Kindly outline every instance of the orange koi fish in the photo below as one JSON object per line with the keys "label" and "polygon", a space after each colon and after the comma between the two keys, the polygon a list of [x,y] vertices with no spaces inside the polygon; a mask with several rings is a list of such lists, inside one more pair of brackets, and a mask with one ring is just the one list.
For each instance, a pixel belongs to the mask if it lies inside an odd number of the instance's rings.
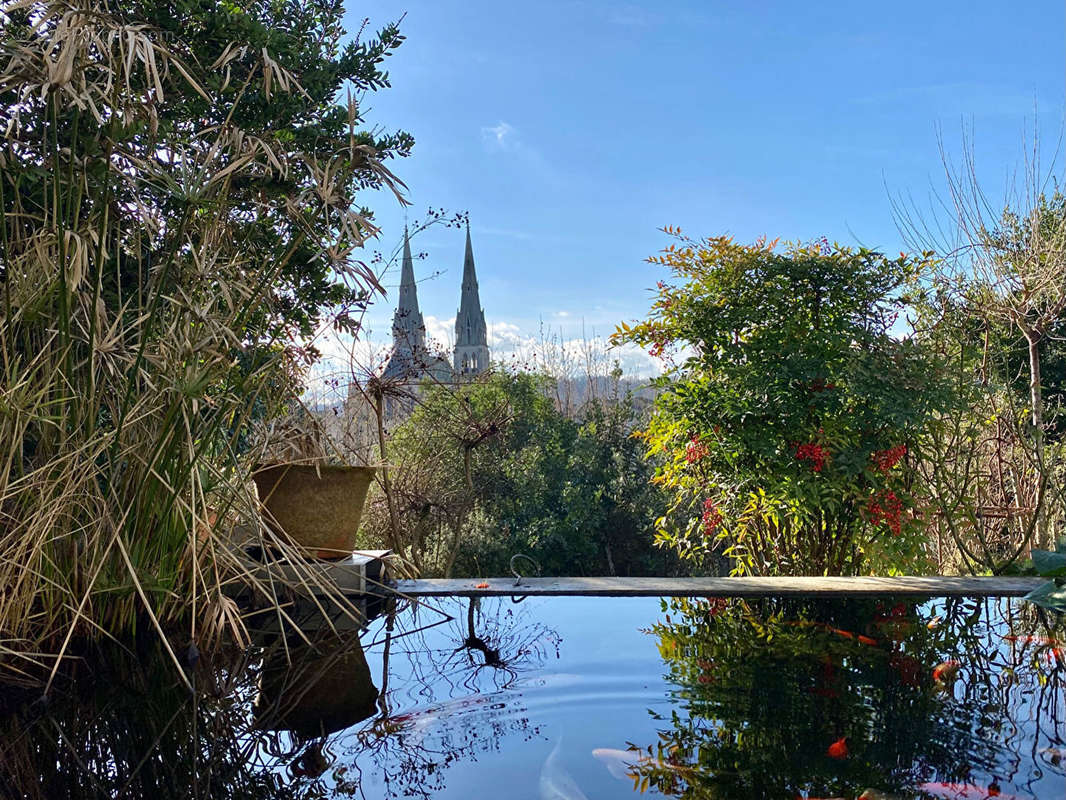
{"label": "orange koi fish", "polygon": [[1001,638],[1007,641],[1024,644],[1046,645],[1056,648],[1066,647],[1066,644],[1060,640],[1040,635],[1006,635]]}
{"label": "orange koi fish", "polygon": [[827,747],[827,755],[832,758],[840,760],[847,758],[849,752],[846,742],[846,737],[842,737],[834,742]]}
{"label": "orange koi fish", "polygon": [[921,784],[918,788],[925,793],[944,800],[988,800],[993,797],[1002,800],[1019,800],[1015,796],[1002,794],[999,787],[994,783],[985,788],[970,784],[958,784],[935,782]]}
{"label": "orange koi fish", "polygon": [[938,682],[945,683],[954,681],[961,665],[958,661],[952,660],[942,662],[934,667],[932,673],[933,679]]}

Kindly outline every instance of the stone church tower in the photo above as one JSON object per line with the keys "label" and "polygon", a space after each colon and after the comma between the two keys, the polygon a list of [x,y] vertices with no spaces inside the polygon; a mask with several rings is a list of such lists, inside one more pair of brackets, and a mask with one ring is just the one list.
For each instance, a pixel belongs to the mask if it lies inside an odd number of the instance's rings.
{"label": "stone church tower", "polygon": [[409,415],[414,408],[414,399],[420,392],[420,384],[428,378],[438,383],[447,383],[452,380],[451,369],[446,359],[432,352],[427,346],[424,320],[419,308],[412,256],[407,231],[405,227],[399,296],[392,327],[393,341],[392,351],[381,377],[401,390],[385,399],[385,416],[391,420]]}
{"label": "stone church tower", "polygon": [[489,350],[487,342],[487,328],[483,309],[480,304],[479,292],[475,269],[469,226],[468,221],[466,235],[466,245],[460,307],[457,313],[455,326],[454,371],[457,378],[480,374],[489,368]]}
{"label": "stone church tower", "polygon": [[419,309],[412,257],[407,230],[405,226],[400,286],[398,296],[398,303],[393,319],[392,328],[393,344],[392,353],[382,375],[386,378],[400,378],[415,377],[425,368],[426,344],[426,331],[423,317]]}

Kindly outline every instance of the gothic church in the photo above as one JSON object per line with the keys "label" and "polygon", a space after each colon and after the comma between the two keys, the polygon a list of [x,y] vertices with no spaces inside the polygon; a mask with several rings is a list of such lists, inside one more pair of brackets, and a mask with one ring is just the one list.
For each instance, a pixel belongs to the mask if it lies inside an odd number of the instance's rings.
{"label": "gothic church", "polygon": [[455,339],[451,366],[443,357],[433,354],[427,347],[424,320],[419,308],[413,263],[408,236],[405,228],[399,295],[392,326],[393,348],[383,373],[382,378],[410,384],[419,384],[425,377],[441,383],[472,377],[488,370],[490,356],[484,312],[481,307],[469,226],[467,222],[464,263],[460,302],[455,321]]}

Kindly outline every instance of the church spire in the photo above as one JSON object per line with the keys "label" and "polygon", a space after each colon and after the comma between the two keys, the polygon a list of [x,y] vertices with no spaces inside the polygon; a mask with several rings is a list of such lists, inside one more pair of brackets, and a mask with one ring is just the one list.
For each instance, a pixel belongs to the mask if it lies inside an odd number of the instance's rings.
{"label": "church spire", "polygon": [[469,221],[467,221],[466,228],[466,243],[464,261],[464,268],[462,288],[462,300],[467,300],[468,293],[472,293],[472,299],[479,307],[478,286],[476,276],[474,260],[472,249]]}
{"label": "church spire", "polygon": [[425,349],[425,326],[419,307],[408,233],[405,225],[400,287],[397,307],[393,321],[393,343],[395,352],[416,352]]}
{"label": "church spire", "polygon": [[460,306],[457,313],[455,327],[454,367],[457,374],[476,374],[488,369],[489,355],[487,340],[487,327],[480,301],[468,219],[466,227],[466,245]]}

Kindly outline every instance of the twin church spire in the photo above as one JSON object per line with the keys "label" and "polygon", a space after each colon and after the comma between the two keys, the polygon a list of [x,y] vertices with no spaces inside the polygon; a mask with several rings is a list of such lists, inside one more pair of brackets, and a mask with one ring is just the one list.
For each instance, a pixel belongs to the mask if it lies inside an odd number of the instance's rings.
{"label": "twin church spire", "polygon": [[401,274],[401,279],[397,309],[393,319],[393,338],[395,351],[408,350],[416,351],[425,349],[425,327],[423,317],[420,313],[414,276],[413,262],[407,230],[405,226]]}
{"label": "twin church spire", "polygon": [[[444,360],[431,355],[427,349],[425,323],[419,307],[408,233],[405,226],[398,304],[393,319],[393,351],[384,372],[384,377],[417,379],[429,371],[439,379],[448,368]],[[489,365],[489,350],[487,342],[487,328],[480,300],[469,227],[467,222],[466,245],[460,303],[456,318],[452,369],[455,376],[471,376],[486,371]]]}
{"label": "twin church spire", "polygon": [[453,356],[455,372],[460,375],[477,374],[487,370],[489,363],[489,351],[487,343],[487,329],[483,308],[481,307],[468,221],[466,233],[466,244],[460,305],[457,313],[455,325],[455,343]]}

